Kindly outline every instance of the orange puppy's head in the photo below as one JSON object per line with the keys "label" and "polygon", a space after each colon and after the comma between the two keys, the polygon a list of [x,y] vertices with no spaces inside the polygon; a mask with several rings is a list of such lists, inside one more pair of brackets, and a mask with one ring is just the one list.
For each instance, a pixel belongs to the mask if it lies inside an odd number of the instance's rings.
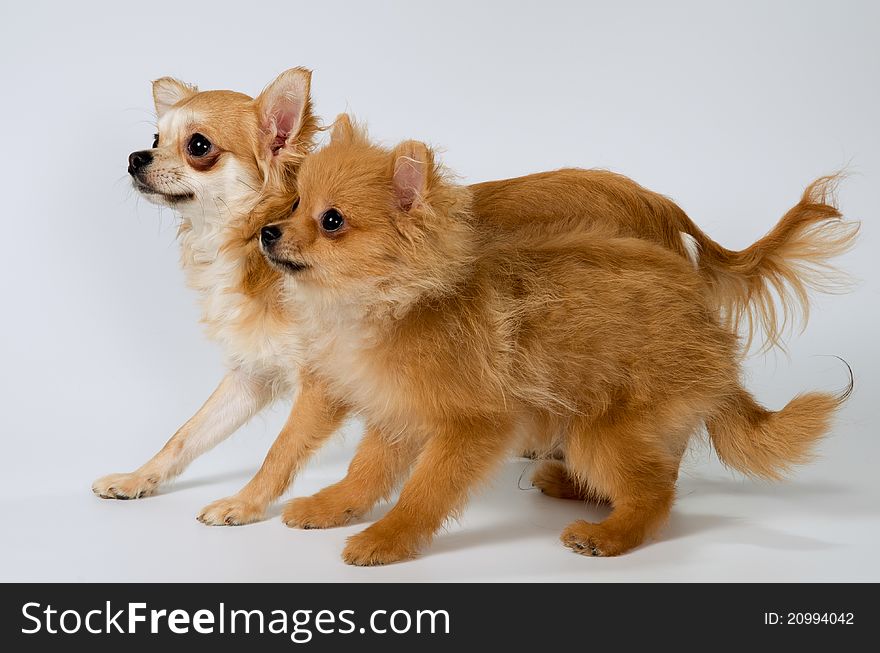
{"label": "orange puppy's head", "polygon": [[265,183],[277,172],[288,170],[312,148],[317,125],[311,110],[309,90],[311,73],[299,67],[283,72],[255,99],[244,94],[230,91],[199,91],[194,87],[167,76],[153,82],[153,94],[159,126],[151,148],[130,154],[128,169],[136,189],[152,202],[177,209],[192,226],[221,226],[233,216],[252,207]]}
{"label": "orange puppy's head", "polygon": [[[282,186],[269,193],[255,210],[265,225],[261,233],[261,248],[270,262],[293,277],[299,285],[361,302],[383,301],[405,302],[426,291],[439,290],[453,282],[458,263],[469,259],[471,223],[469,190],[450,183],[443,168],[436,163],[430,149],[421,142],[405,141],[390,151],[370,142],[362,128],[356,127],[344,113],[334,125],[330,144],[304,159],[294,185]],[[438,276],[437,269],[449,271]]]}

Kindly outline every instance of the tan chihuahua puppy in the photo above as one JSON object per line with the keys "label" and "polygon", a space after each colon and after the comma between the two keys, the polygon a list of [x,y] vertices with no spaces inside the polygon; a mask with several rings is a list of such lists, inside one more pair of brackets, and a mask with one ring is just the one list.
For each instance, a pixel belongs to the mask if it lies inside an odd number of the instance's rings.
{"label": "tan chihuahua puppy", "polygon": [[[389,151],[373,144],[346,120],[339,120],[329,146],[306,158],[298,172],[292,216],[264,229],[263,246],[270,261],[290,277],[287,303],[307,344],[306,386],[321,387],[321,396],[364,416],[371,430],[352,465],[349,497],[341,497],[337,486],[333,503],[317,497],[290,506],[285,519],[308,526],[343,522],[352,509],[381,496],[415,463],[393,510],[348,542],[343,559],[357,565],[386,564],[414,556],[515,446],[522,431],[541,438],[545,449],[562,448],[565,474],[585,496],[612,504],[612,514],[602,523],[574,522],[561,534],[564,544],[586,555],[612,556],[628,551],[656,532],[670,513],[681,456],[703,423],[722,461],[745,473],[772,479],[809,458],[812,445],[827,432],[833,414],[845,397],[816,392],[799,396],[777,413],[761,407],[741,385],[737,337],[721,321],[703,282],[685,259],[647,241],[621,237],[612,228],[573,229],[561,221],[502,231],[490,228],[475,215],[472,190],[454,184],[426,146],[410,140]],[[282,193],[257,207],[263,218],[290,210]]]}
{"label": "tan chihuahua puppy", "polygon": [[[129,499],[150,495],[164,482],[175,477],[195,458],[223,440],[279,395],[289,396],[297,386],[300,355],[277,293],[279,273],[265,262],[256,242],[260,227],[249,215],[267,182],[296,173],[297,163],[312,147],[318,127],[310,105],[310,71],[296,67],[281,74],[256,98],[230,91],[202,91],[167,76],[152,84],[159,129],[151,149],[131,153],[128,168],[134,187],[153,203],[174,208],[181,217],[179,232],[182,265],[189,285],[201,295],[202,319],[210,336],[222,344],[230,371],[201,409],[172,437],[160,452],[134,472],[103,477],[93,484],[93,492],[104,498]],[[200,516],[207,523],[225,523],[228,518],[246,523],[262,516],[262,508],[225,499],[220,506],[210,505]]]}

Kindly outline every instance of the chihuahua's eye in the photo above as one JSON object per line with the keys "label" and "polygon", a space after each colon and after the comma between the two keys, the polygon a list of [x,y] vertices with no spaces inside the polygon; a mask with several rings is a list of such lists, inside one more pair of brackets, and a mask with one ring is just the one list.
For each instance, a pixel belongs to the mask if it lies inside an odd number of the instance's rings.
{"label": "chihuahua's eye", "polygon": [[187,149],[189,154],[194,157],[203,157],[211,151],[212,145],[210,141],[203,135],[198,133],[194,133],[187,144]]}
{"label": "chihuahua's eye", "polygon": [[338,210],[334,209],[329,209],[321,216],[320,221],[321,228],[326,232],[331,233],[336,232],[344,226],[345,222],[344,218]]}
{"label": "chihuahua's eye", "polygon": [[152,146],[153,150],[159,146],[159,135],[157,132],[155,135],[154,133],[154,138]]}

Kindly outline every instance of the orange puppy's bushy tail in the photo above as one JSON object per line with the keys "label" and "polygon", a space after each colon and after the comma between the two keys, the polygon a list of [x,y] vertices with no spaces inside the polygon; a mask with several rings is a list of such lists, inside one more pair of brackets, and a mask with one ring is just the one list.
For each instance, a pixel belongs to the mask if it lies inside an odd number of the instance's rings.
{"label": "orange puppy's bushy tail", "polygon": [[770,232],[746,249],[739,251],[728,250],[715,242],[695,227],[687,230],[699,246],[699,266],[727,323],[732,326],[747,325],[747,350],[757,331],[762,330],[765,336],[764,350],[781,345],[780,340],[787,327],[806,322],[809,312],[809,291],[840,292],[847,288],[846,279],[828,261],[852,248],[859,230],[859,222],[845,221],[836,205],[835,192],[841,175],[832,175],[818,179],[808,186],[799,202],[789,210]]}
{"label": "orange puppy's bushy tail", "polygon": [[713,445],[721,461],[727,466],[749,476],[777,480],[785,476],[792,466],[809,462],[812,458],[814,445],[829,431],[835,413],[851,394],[853,387],[853,376],[850,368],[850,383],[844,391],[838,394],[815,392],[798,395],[779,411],[771,411],[758,404],[748,392],[738,385],[725,400],[716,414],[707,419],[706,426]]}

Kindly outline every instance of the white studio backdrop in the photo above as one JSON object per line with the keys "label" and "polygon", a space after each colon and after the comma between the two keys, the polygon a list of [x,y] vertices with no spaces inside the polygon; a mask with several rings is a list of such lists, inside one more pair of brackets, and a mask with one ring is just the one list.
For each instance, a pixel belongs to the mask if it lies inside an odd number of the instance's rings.
{"label": "white studio backdrop", "polygon": [[[713,580],[880,580],[874,546],[880,534],[877,427],[880,360],[877,348],[880,156],[880,5],[872,2],[779,2],[295,2],[7,3],[0,9],[2,254],[0,489],[5,534],[0,540],[0,580]],[[864,220],[860,245],[838,262],[860,282],[848,296],[818,298],[806,333],[791,338],[790,354],[749,358],[749,388],[774,409],[803,389],[843,387],[847,372],[832,354],[849,360],[856,374],[856,390],[820,460],[780,486],[745,481],[722,469],[707,449],[695,449],[683,470],[673,517],[663,538],[615,561],[573,556],[556,541],[566,523],[596,513],[516,488],[524,462],[513,461],[421,559],[382,569],[349,569],[340,560],[343,540],[364,525],[324,532],[289,531],[276,519],[239,529],[205,528],[193,519],[203,505],[237,490],[257,467],[287,412],[281,405],[192,466],[177,483],[155,498],[134,502],[101,502],[88,491],[92,480],[106,473],[131,470],[148,458],[205,399],[222,375],[220,353],[200,332],[195,296],[182,284],[173,215],[148,204],[131,191],[125,168],[128,152],[149,146],[154,130],[149,81],[169,74],[205,88],[228,88],[255,94],[280,71],[299,64],[313,69],[314,108],[326,120],[351,110],[385,143],[416,137],[444,148],[446,161],[467,183],[568,166],[611,168],[675,199],[703,229],[726,247],[744,248],[772,226],[812,179],[846,166],[851,174],[841,187],[840,202],[847,216]],[[356,423],[305,471],[289,494],[308,494],[341,477],[360,429]]]}

